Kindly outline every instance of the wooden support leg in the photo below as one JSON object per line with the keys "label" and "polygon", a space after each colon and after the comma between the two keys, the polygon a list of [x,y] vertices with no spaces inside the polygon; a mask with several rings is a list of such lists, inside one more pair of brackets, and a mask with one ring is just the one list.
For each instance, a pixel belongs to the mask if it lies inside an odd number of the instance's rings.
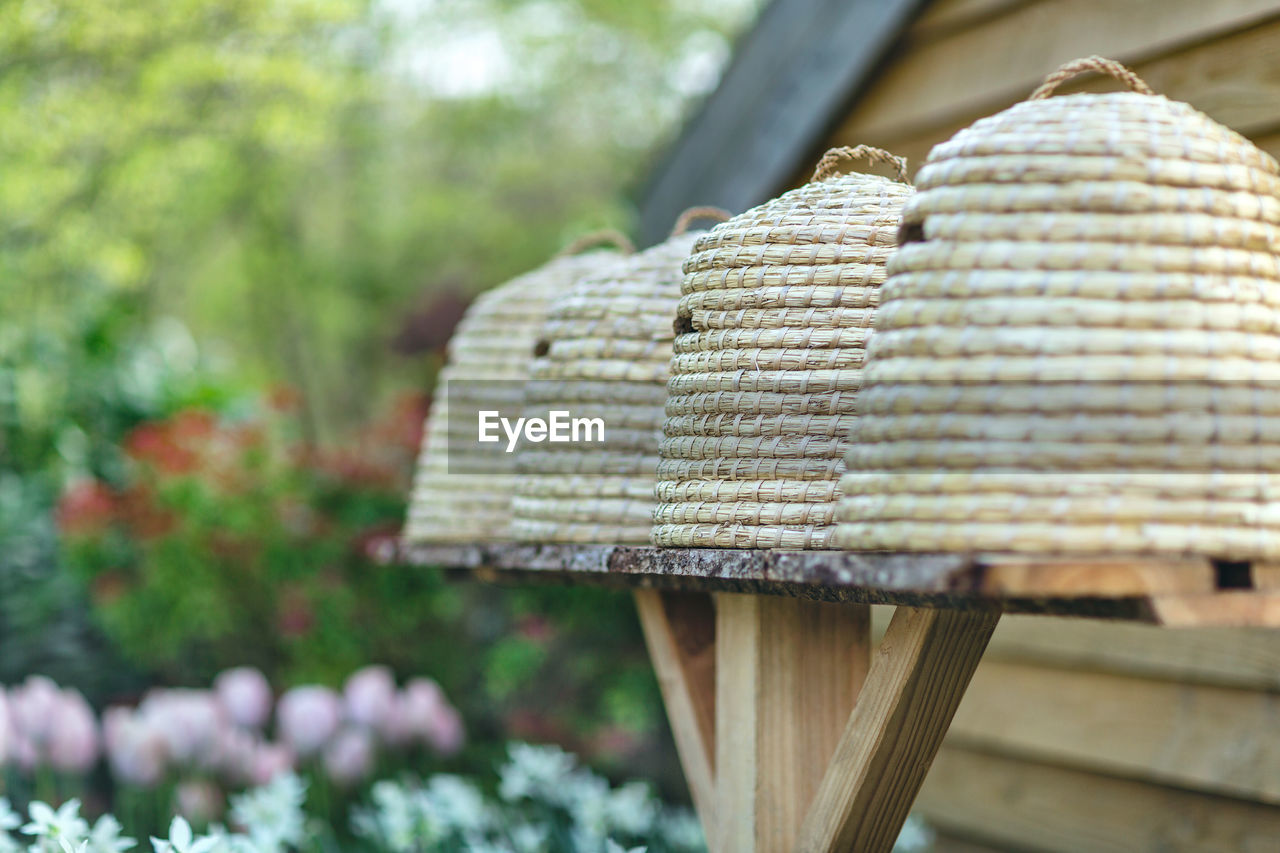
{"label": "wooden support leg", "polygon": [[686,781],[709,843],[715,832],[715,785],[714,778],[715,733],[715,612],[710,594],[640,589],[634,595],[649,652],[658,680]]}
{"label": "wooden support leg", "polygon": [[856,700],[869,663],[869,608],[865,605],[833,604],[781,597],[727,594],[716,595],[716,767],[718,827],[712,850],[721,853],[769,853],[792,850],[802,822]]}
{"label": "wooden support leg", "polygon": [[797,851],[859,851],[863,853],[886,853],[890,851],[997,622],[998,613],[898,607],[873,662],[861,697],[846,727],[801,830]]}

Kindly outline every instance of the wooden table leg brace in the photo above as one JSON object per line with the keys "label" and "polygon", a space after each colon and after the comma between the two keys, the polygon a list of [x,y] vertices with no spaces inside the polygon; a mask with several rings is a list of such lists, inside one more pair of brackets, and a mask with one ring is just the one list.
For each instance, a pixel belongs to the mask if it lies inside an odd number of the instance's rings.
{"label": "wooden table leg brace", "polygon": [[637,604],[686,777],[712,853],[773,853],[777,850],[887,852],[892,847],[1000,615],[996,612],[898,608],[870,664],[869,608],[865,605],[824,603],[769,595],[715,594],[714,612],[709,594],[637,591]]}

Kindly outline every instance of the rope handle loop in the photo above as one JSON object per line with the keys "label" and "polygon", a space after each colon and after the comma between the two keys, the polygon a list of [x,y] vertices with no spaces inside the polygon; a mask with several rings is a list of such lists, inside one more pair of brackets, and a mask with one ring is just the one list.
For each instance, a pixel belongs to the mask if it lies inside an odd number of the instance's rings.
{"label": "rope handle loop", "polygon": [[1049,98],[1063,82],[1087,71],[1093,71],[1113,78],[1127,86],[1131,91],[1145,95],[1155,95],[1154,90],[1134,72],[1118,62],[1096,55],[1092,55],[1067,62],[1046,77],[1039,87],[1032,92],[1027,100],[1037,100]]}
{"label": "rope handle loop", "polygon": [[682,212],[675,222],[670,236],[674,237],[686,233],[693,222],[704,219],[719,222],[728,221],[733,215],[721,208],[713,206],[693,206]]}
{"label": "rope handle loop", "polygon": [[828,150],[819,161],[810,182],[825,180],[840,173],[839,165],[842,160],[850,160],[862,158],[872,163],[877,162],[893,166],[896,172],[895,180],[903,183],[907,182],[907,161],[905,157],[898,156],[880,148],[864,145],[849,147],[837,147]]}
{"label": "rope handle loop", "polygon": [[561,249],[555,257],[559,258],[577,255],[589,249],[604,246],[612,246],[624,254],[632,254],[635,250],[634,244],[626,235],[615,229],[604,229],[588,233],[572,241]]}

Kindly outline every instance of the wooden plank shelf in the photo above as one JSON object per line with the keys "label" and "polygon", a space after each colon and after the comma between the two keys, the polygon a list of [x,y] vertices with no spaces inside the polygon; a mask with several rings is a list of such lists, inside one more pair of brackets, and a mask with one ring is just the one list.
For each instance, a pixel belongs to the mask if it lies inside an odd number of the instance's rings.
{"label": "wooden plank shelf", "polygon": [[[782,853],[788,851],[889,853],[1003,613],[1098,617],[1175,626],[1226,625],[1280,627],[1280,571],[1276,566],[1205,559],[945,553],[820,552],[662,548],[631,546],[491,543],[447,546],[403,544],[387,561],[442,567],[459,579],[504,583],[600,584],[632,590],[691,793],[712,853]],[[1174,737],[1172,716],[1161,729],[1154,724],[1164,706],[1183,708],[1187,700],[1150,686],[1129,698],[1158,736],[1154,745],[1133,734],[1075,749],[1034,720],[1003,719],[993,733],[988,724],[1036,688],[1026,667],[1005,663],[1002,691],[992,693],[989,674],[978,682],[995,699],[959,717],[958,741],[981,747],[1001,738],[1034,755],[1067,753],[1079,762],[1122,771],[1160,757],[1165,778],[1174,784],[1200,784],[1216,795],[1260,791],[1268,798],[1279,796],[1264,777],[1222,772],[1210,762],[1213,747],[1184,744],[1176,756],[1159,753]],[[898,605],[878,646],[872,643],[870,604]],[[1222,700],[1214,716],[1231,720],[1224,707],[1257,717],[1257,709]],[[1203,701],[1221,700],[1230,689],[1203,688]],[[1054,675],[1090,684],[1108,675]],[[970,754],[952,747],[948,767]]]}
{"label": "wooden plank shelf", "polygon": [[1280,627],[1280,585],[1274,565],[1213,561],[1205,558],[1081,557],[1042,557],[1014,554],[916,553],[694,549],[628,546],[493,543],[466,545],[402,545],[398,558],[409,565],[444,567],[457,577],[497,583],[583,583],[629,588],[774,594],[832,602],[884,604],[1116,619],[1174,626],[1202,625]]}

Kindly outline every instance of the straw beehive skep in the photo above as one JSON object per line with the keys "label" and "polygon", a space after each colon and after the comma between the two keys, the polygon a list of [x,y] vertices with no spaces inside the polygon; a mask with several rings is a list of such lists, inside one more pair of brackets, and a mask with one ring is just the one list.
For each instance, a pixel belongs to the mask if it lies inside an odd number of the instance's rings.
{"label": "straw beehive skep", "polygon": [[[810,183],[736,217],[700,237],[685,265],[670,378],[652,540],[656,545],[734,548],[829,548],[836,498],[868,340],[888,262],[895,248],[901,208],[913,190],[905,183],[905,161],[878,149],[862,147],[829,151],[821,160]],[[838,174],[838,165],[846,158],[864,158],[894,167],[896,180],[860,173]]]}
{"label": "straw beehive skep", "polygon": [[517,410],[523,405],[522,382],[529,377],[532,347],[550,303],[586,271],[614,261],[617,253],[583,255],[579,252],[604,244],[627,250],[631,244],[615,232],[599,232],[576,241],[545,265],[479,296],[468,309],[449,344],[446,366],[441,372],[425,431],[414,480],[404,535],[406,542],[443,543],[510,540],[511,497],[516,476],[502,460],[482,457],[466,450],[474,435],[449,435],[448,396],[471,407]]}
{"label": "straw beehive skep", "polygon": [[[1280,556],[1280,517],[1275,510],[1280,442],[1280,169],[1273,158],[1189,106],[1156,95],[1128,69],[1092,56],[1063,66],[1025,101],[975,124],[934,148],[918,175],[919,192],[904,210],[903,245],[890,263],[868,355],[839,510],[837,544],[852,548],[1187,553],[1242,559]],[[1132,91],[1050,97],[1060,83],[1084,70],[1110,74]]]}
{"label": "straw beehive skep", "polygon": [[541,331],[529,394],[529,416],[546,417],[553,409],[605,421],[603,442],[524,444],[519,452],[520,477],[513,501],[513,532],[518,541],[575,543],[640,544],[647,542],[654,504],[653,492],[671,350],[672,322],[680,293],[681,263],[698,235],[687,230],[696,219],[729,217],[715,208],[691,208],[678,219],[670,239],[596,274],[583,276],[555,305]]}

